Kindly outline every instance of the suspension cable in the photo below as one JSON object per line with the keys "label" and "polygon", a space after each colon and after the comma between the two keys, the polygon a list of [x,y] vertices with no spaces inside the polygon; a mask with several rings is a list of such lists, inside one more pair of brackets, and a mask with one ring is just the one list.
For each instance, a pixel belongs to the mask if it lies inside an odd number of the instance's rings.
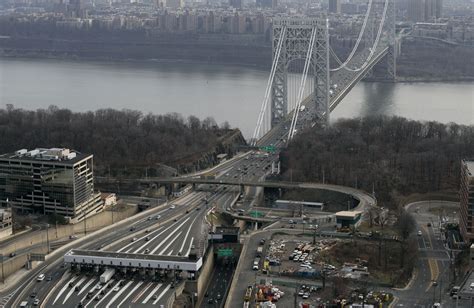
{"label": "suspension cable", "polygon": [[329,70],[332,71],[337,71],[345,67],[350,61],[353,57],[357,50],[359,45],[362,40],[363,34],[364,34],[368,19],[371,11],[372,5],[373,0],[369,0],[367,11],[364,18],[363,24],[359,33],[356,43],[353,48],[347,59],[341,64],[336,68]]}
{"label": "suspension cable", "polygon": [[284,26],[281,31],[275,54],[275,58],[273,60],[272,66],[264,97],[261,108],[258,118],[257,123],[253,136],[252,145],[256,145],[257,140],[262,124],[265,115],[270,94],[271,87],[272,87],[276,69],[279,59],[283,43],[284,38],[286,33],[286,26]]}
{"label": "suspension cable", "polygon": [[314,44],[316,37],[316,30],[314,27],[312,30],[309,46],[307,52],[305,64],[303,71],[297,99],[295,108],[293,112],[293,116],[288,136],[288,143],[292,139],[295,133],[295,129],[298,118],[300,108],[303,98],[306,81],[309,68],[311,61]]}

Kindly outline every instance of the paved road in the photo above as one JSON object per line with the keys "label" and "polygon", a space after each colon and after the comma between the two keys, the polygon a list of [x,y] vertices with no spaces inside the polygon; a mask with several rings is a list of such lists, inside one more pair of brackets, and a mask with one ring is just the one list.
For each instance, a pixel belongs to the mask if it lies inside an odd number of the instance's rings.
{"label": "paved road", "polygon": [[[449,267],[450,263],[449,252],[445,249],[439,227],[440,226],[439,217],[427,210],[431,207],[447,207],[460,206],[456,203],[441,201],[425,201],[409,204],[406,207],[407,211],[413,215],[417,224],[417,232],[421,231],[422,235],[417,237],[420,258],[419,259],[416,268],[416,276],[407,289],[402,291],[393,291],[398,298],[394,306],[397,307],[431,307],[435,301],[443,303],[443,307],[454,307],[455,303],[450,299],[447,293],[449,282]],[[437,281],[438,285],[434,287],[432,281]],[[429,223],[432,227],[427,227]]]}

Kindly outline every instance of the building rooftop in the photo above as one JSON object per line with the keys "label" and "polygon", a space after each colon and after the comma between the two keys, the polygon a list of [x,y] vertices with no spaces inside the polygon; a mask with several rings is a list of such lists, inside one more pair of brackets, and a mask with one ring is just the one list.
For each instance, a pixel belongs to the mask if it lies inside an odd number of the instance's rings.
{"label": "building rooftop", "polygon": [[357,216],[362,214],[362,212],[360,211],[341,211],[336,213],[336,217],[342,217],[353,218],[357,217]]}
{"label": "building rooftop", "polygon": [[468,172],[469,172],[470,176],[473,176],[474,178],[474,161],[464,161],[465,165],[466,164]]}
{"label": "building rooftop", "polygon": [[59,162],[67,164],[74,164],[78,162],[91,155],[92,154],[85,154],[72,150],[65,148],[37,148],[32,150],[22,149],[16,151],[11,153],[1,154],[0,159],[4,159],[24,161],[30,161],[35,160],[49,162]]}

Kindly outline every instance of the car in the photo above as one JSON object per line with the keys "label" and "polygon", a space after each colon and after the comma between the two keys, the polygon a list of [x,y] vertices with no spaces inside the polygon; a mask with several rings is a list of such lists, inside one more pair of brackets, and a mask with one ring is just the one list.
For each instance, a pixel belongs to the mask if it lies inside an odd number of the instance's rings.
{"label": "car", "polygon": [[96,290],[100,290],[101,289],[101,285],[99,284],[97,284],[95,288]]}
{"label": "car", "polygon": [[76,286],[75,289],[76,292],[80,291],[80,290],[79,286]]}
{"label": "car", "polygon": [[146,220],[152,220],[152,217],[150,216],[146,218],[148,219]]}
{"label": "car", "polygon": [[304,299],[308,299],[310,297],[309,293],[304,293],[302,297]]}
{"label": "car", "polygon": [[136,229],[136,227],[132,227],[131,226],[130,231],[135,231]]}
{"label": "car", "polygon": [[131,242],[135,242],[137,239],[138,238],[134,237],[131,239]]}
{"label": "car", "polygon": [[35,306],[38,306],[40,304],[40,300],[36,298],[33,302],[34,307]]}
{"label": "car", "polygon": [[429,221],[427,224],[428,227],[431,227],[431,223]]}
{"label": "car", "polygon": [[155,300],[158,298],[158,295],[154,294],[156,295],[153,295],[152,299]]}
{"label": "car", "polygon": [[303,296],[305,293],[303,289],[300,289],[300,291],[298,293],[299,296]]}
{"label": "car", "polygon": [[150,239],[149,235],[148,237],[147,235],[145,238],[146,241],[149,241]]}
{"label": "car", "polygon": [[170,208],[171,209],[175,209],[175,205],[171,205]]}
{"label": "car", "polygon": [[52,276],[47,276],[46,279],[47,281],[51,281],[52,280]]}
{"label": "car", "polygon": [[149,233],[150,231],[151,230],[147,229],[146,228],[145,233]]}
{"label": "car", "polygon": [[266,241],[266,240],[262,238],[260,241],[260,245],[264,245]]}
{"label": "car", "polygon": [[218,301],[219,300],[221,299],[221,295],[219,292],[216,297]]}
{"label": "car", "polygon": [[155,215],[155,220],[157,220],[161,218],[161,215],[157,215],[156,217]]}
{"label": "car", "polygon": [[37,278],[38,283],[39,282],[44,280],[45,279],[45,275],[44,274],[40,274]]}
{"label": "car", "polygon": [[204,297],[208,297],[209,295],[209,293],[207,291],[204,296]]}
{"label": "car", "polygon": [[10,259],[11,258],[16,256],[16,254],[17,253],[13,252],[11,253],[10,253],[9,257],[10,255]]}
{"label": "car", "polygon": [[144,253],[147,254],[150,252],[150,249],[145,249]]}
{"label": "car", "polygon": [[113,290],[114,292],[118,292],[120,289],[120,287],[118,286],[114,287]]}
{"label": "car", "polygon": [[174,218],[174,222],[177,222],[179,220],[176,218]]}
{"label": "car", "polygon": [[214,300],[211,298],[209,298],[208,301],[208,303],[212,304],[213,302],[214,304]]}
{"label": "car", "polygon": [[422,232],[420,229],[417,233],[418,236],[422,236]]}
{"label": "car", "polygon": [[73,235],[71,235],[70,234],[69,239],[77,239],[77,236]]}
{"label": "car", "polygon": [[95,298],[96,301],[98,301],[103,297],[101,295],[97,295]]}

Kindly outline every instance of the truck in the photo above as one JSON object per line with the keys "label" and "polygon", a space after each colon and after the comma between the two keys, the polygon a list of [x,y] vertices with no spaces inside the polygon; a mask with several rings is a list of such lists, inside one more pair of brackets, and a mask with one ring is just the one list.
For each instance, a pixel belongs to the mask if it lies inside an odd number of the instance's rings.
{"label": "truck", "polygon": [[113,276],[115,273],[115,269],[111,268],[112,269],[106,269],[106,270],[100,277],[100,283],[103,284],[107,283]]}
{"label": "truck", "polygon": [[256,254],[257,257],[261,257],[263,252],[263,248],[264,247],[261,246],[257,247]]}
{"label": "truck", "polygon": [[249,285],[246,290],[244,297],[244,301],[247,302],[249,302],[251,298],[252,294],[253,287],[250,285]]}

